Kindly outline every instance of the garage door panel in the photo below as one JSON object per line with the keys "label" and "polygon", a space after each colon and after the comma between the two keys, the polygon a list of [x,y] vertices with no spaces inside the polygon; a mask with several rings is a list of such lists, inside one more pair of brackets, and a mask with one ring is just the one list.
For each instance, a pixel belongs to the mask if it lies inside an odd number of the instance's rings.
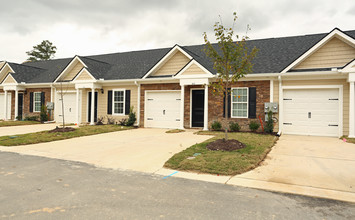
{"label": "garage door panel", "polygon": [[[0,119],[5,119],[5,111],[4,106],[5,98],[5,94],[3,93],[1,94],[0,95]],[[7,104],[7,118],[10,119],[11,117],[11,93],[8,93]]]}
{"label": "garage door panel", "polygon": [[146,95],[145,106],[145,127],[169,128],[178,128],[180,124],[180,91],[167,91],[161,92],[151,91],[147,91]]}
{"label": "garage door panel", "polygon": [[317,135],[338,136],[339,130],[339,89],[316,89],[294,90],[288,89],[290,90],[284,90],[284,129],[284,133],[289,134]]}
{"label": "garage door panel", "polygon": [[[74,93],[67,93],[63,95],[64,109],[64,111],[65,123],[76,123],[77,119],[76,121],[76,94]],[[56,120],[57,122],[61,122],[63,119],[62,114],[63,116],[62,105],[61,97],[60,93],[57,94],[56,107],[56,112],[55,110]]]}

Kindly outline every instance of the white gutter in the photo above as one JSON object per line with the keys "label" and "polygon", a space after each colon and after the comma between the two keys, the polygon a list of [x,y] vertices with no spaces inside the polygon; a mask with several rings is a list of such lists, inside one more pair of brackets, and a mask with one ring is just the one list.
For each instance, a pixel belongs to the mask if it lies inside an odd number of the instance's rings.
{"label": "white gutter", "polygon": [[136,113],[137,117],[137,125],[139,128],[140,122],[140,104],[141,90],[141,86],[137,81],[133,82],[138,86],[138,92],[137,97],[138,95],[137,100],[137,115]]}

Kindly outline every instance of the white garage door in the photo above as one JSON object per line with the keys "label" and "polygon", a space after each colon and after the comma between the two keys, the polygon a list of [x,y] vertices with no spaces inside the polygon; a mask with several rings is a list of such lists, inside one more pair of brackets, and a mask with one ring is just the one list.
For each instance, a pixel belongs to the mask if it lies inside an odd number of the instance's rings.
{"label": "white garage door", "polygon": [[[64,107],[64,111],[65,123],[75,123],[77,122],[76,117],[76,93],[65,93],[64,95],[63,93]],[[62,106],[61,97],[60,93],[57,93],[57,99],[55,105],[55,121],[61,123],[63,119],[62,116]]]}
{"label": "white garage door", "polygon": [[180,91],[166,91],[162,92],[148,91],[147,90],[145,100],[145,127],[166,128],[179,128],[180,122],[180,104],[181,100],[180,97]]}
{"label": "white garage door", "polygon": [[284,114],[283,133],[288,134],[314,135],[321,136],[339,136],[339,105],[341,104],[339,98],[339,89],[307,89],[305,90],[284,90],[283,104],[284,110]]}
{"label": "white garage door", "polygon": [[[0,118],[1,120],[5,119],[5,113],[4,104],[5,94],[3,93],[1,94],[0,95]],[[8,93],[7,103],[8,101],[7,108],[7,119],[10,119],[11,115],[11,93]]]}

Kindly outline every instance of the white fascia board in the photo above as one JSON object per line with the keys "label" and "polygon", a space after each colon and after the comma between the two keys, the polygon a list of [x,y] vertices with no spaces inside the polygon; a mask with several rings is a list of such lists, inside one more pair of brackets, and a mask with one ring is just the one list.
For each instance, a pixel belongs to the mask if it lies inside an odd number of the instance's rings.
{"label": "white fascia board", "polygon": [[181,49],[179,45],[175,45],[159,62],[150,69],[148,73],[144,75],[142,79],[144,79],[148,77],[151,74],[158,68],[168,60],[166,59],[168,59],[178,51],[179,51],[189,58],[190,60],[193,59],[191,56],[182,49]]}
{"label": "white fascia board", "polygon": [[93,77],[93,76],[85,66],[84,68],[82,68],[79,72],[74,78],[72,81],[74,81],[85,71],[89,74],[92,79],[92,80],[96,81],[95,77]]}
{"label": "white fascia board", "polygon": [[322,46],[335,36],[346,42],[350,45],[351,45],[355,46],[355,40],[338,29],[335,29],[332,31],[326,36],[317,43],[310,49],[301,56],[298,58],[283,70],[282,69],[281,73],[285,73],[295,66],[300,63],[312,54]]}
{"label": "white fascia board", "polygon": [[345,73],[355,72],[355,59],[349,63],[341,70],[339,71]]}
{"label": "white fascia board", "polygon": [[[214,75],[199,63],[196,60],[192,59],[186,66],[181,69],[177,75],[172,78],[207,78],[205,77],[210,78],[214,77]],[[196,65],[206,73],[206,75],[197,74],[195,75],[182,76],[182,75],[187,69],[193,65],[194,64]]]}
{"label": "white fascia board", "polygon": [[10,77],[17,83],[11,83],[5,85],[18,85],[18,83],[14,77],[13,77],[11,73],[8,73],[7,75],[2,82],[0,82],[2,84]]}
{"label": "white fascia board", "polygon": [[86,64],[79,58],[80,57],[76,55],[72,60],[66,67],[59,75],[55,80],[54,82],[57,82],[60,77],[65,74],[65,73],[71,66],[76,61],[80,62],[85,68],[88,68]]}

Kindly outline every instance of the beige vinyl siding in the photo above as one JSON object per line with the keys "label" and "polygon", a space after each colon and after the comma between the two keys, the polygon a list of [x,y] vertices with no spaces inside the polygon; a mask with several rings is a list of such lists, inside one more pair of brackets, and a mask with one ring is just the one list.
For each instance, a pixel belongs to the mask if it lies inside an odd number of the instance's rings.
{"label": "beige vinyl siding", "polygon": [[179,71],[189,62],[189,58],[179,51],[178,51],[167,61],[154,73],[151,75],[154,76],[173,75],[177,73]]}
{"label": "beige vinyl siding", "polygon": [[85,70],[76,78],[75,82],[76,81],[85,80],[93,80],[92,76]]}
{"label": "beige vinyl siding", "polygon": [[[137,117],[138,117],[137,108],[138,110],[138,87],[135,85],[128,85],[126,86],[117,86],[103,87],[104,92],[102,95],[101,90],[96,90],[97,93],[98,91],[98,114],[97,112],[98,117],[104,117],[104,123],[108,122],[107,121],[107,116],[114,118],[118,123],[122,118],[126,118],[129,116],[127,115],[122,116],[114,115],[107,115],[107,111],[108,91],[110,90],[121,89],[130,90],[131,92],[131,96],[130,103],[133,107]],[[88,108],[88,94],[91,90],[89,89],[85,89],[87,90],[83,90],[82,97],[82,117],[81,119],[82,123],[87,123],[87,119],[88,115],[87,116]]]}
{"label": "beige vinyl siding", "polygon": [[303,69],[322,68],[341,67],[345,65],[355,58],[355,48],[335,37],[332,39],[319,49],[299,64],[293,69]]}
{"label": "beige vinyl siding", "polygon": [[[347,83],[345,79],[330,79],[326,80],[295,80],[283,81],[282,84],[284,86],[302,86],[321,85],[343,85],[343,135],[348,135],[349,131],[349,83]],[[275,92],[274,94],[274,102],[275,100]],[[275,84],[274,87],[275,89]]]}
{"label": "beige vinyl siding", "polygon": [[192,64],[189,68],[184,71],[181,75],[191,75],[206,74],[202,69],[195,64]]}
{"label": "beige vinyl siding", "polygon": [[15,79],[10,75],[8,75],[8,76],[4,82],[2,83],[5,84],[17,83]]}
{"label": "beige vinyl siding", "polygon": [[11,71],[9,67],[7,66],[6,66],[3,71],[4,75],[0,76],[0,83],[6,78],[7,74]]}
{"label": "beige vinyl siding", "polygon": [[77,62],[71,69],[67,70],[68,72],[63,76],[62,76],[61,80],[71,80],[78,74],[80,70],[84,67],[80,62],[76,61]]}

